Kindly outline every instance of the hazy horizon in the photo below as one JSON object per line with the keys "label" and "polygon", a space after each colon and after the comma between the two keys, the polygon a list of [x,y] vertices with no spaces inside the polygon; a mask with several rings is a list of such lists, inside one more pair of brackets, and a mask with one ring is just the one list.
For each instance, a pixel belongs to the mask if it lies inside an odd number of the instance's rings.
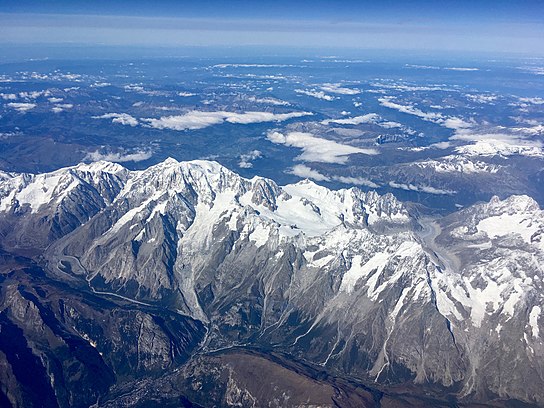
{"label": "hazy horizon", "polygon": [[110,4],[102,0],[91,4],[60,0],[44,3],[36,1],[7,1],[0,5],[0,46],[24,46],[38,43],[52,45],[174,47],[198,46],[207,47],[311,47],[370,50],[400,50],[425,52],[521,53],[537,56],[544,55],[544,7],[537,1],[508,2],[504,1],[457,2],[445,1],[440,4],[425,0],[412,1],[408,4],[396,1],[374,2],[365,1],[327,2],[284,1],[252,3],[247,1],[220,2],[216,0],[197,3],[166,1],[158,5],[142,1],[121,1]]}

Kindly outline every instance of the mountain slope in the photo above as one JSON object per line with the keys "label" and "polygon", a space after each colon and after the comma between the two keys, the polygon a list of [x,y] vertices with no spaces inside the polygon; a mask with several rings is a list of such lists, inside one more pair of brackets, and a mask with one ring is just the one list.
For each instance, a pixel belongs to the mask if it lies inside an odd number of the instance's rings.
{"label": "mountain slope", "polygon": [[[445,389],[461,401],[515,400],[544,404],[541,386],[544,377],[541,310],[544,248],[541,241],[544,215],[532,199],[522,196],[476,205],[438,220],[420,219],[392,195],[381,196],[356,189],[332,191],[308,181],[282,187],[264,178],[245,179],[218,164],[205,161],[179,163],[171,159],[142,171],[131,171],[103,162],[63,169],[46,176],[3,175],[0,181],[0,206],[5,248],[45,248],[46,272],[58,280],[92,289],[97,294],[141,306],[165,309],[206,325],[206,334],[200,347],[203,352],[243,345],[278,350],[342,376],[393,386],[416,384],[434,387],[439,396]],[[40,231],[35,240],[29,240],[23,230]]]}

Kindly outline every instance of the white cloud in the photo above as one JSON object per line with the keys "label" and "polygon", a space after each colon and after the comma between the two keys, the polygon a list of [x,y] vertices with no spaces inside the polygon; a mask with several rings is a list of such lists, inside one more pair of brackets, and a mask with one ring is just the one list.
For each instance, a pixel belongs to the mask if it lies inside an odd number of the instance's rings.
{"label": "white cloud", "polygon": [[[406,149],[408,150],[418,152],[427,150],[435,148],[436,149],[446,149],[450,147],[451,147],[451,142],[447,141],[443,141],[445,142],[439,142],[426,146],[414,147]],[[405,148],[401,148],[402,150]]]}
{"label": "white cloud", "polygon": [[372,188],[379,188],[379,185],[375,183],[370,180],[359,177],[334,176],[332,176],[333,179],[340,182],[345,184],[366,186]]}
{"label": "white cloud", "polygon": [[132,116],[128,114],[124,113],[108,113],[98,116],[94,116],[91,118],[98,119],[112,119],[112,123],[118,123],[124,125],[128,125],[133,127],[138,125],[138,120]]}
{"label": "white cloud", "polygon": [[15,100],[17,99],[17,95],[13,93],[5,94],[7,93],[0,93],[0,97],[5,100]]}
{"label": "white cloud", "polygon": [[129,153],[125,152],[115,152],[103,153],[97,150],[93,152],[89,152],[84,159],[86,161],[100,161],[100,160],[116,162],[130,162],[128,161],[136,162],[143,161],[147,160],[152,157],[152,152],[145,150],[137,150],[133,152]]}
{"label": "white cloud", "polygon": [[517,69],[536,75],[544,75],[544,67],[534,66],[524,66],[522,67],[517,67]]}
{"label": "white cloud", "polygon": [[512,131],[519,132],[529,135],[534,135],[532,136],[540,135],[544,134],[544,125],[538,123],[530,127],[519,127],[511,128]]}
{"label": "white cloud", "polygon": [[540,105],[544,104],[544,99],[539,97],[521,97],[520,96],[519,101],[523,103],[530,104]]}
{"label": "white cloud", "polygon": [[318,181],[336,181],[340,182],[344,184],[362,186],[366,186],[372,188],[377,188],[380,186],[370,181],[370,180],[358,177],[332,176],[328,176],[306,165],[302,164],[298,164],[291,168],[288,172],[302,178],[312,179]]}
{"label": "white cloud", "polygon": [[474,102],[482,104],[490,104],[498,98],[496,95],[476,94],[468,94],[467,93],[466,98]]}
{"label": "white cloud", "polygon": [[144,91],[144,87],[139,84],[129,84],[124,86],[125,91],[131,91],[140,92]]}
{"label": "white cloud", "polygon": [[392,101],[395,98],[391,97],[381,97],[383,98],[378,98],[378,100],[382,106],[397,110],[399,112],[417,116],[429,121],[443,120],[443,115],[440,113],[429,112],[424,112],[417,108],[411,105],[402,105]]}
{"label": "white cloud", "polygon": [[449,129],[460,130],[469,128],[474,124],[457,117],[450,117],[438,112],[425,112],[411,105],[402,105],[393,101],[394,97],[386,96],[378,99],[381,105],[398,111],[404,113],[420,117],[424,120],[438,124]]}
{"label": "white cloud", "polygon": [[73,104],[56,104],[51,110],[55,113],[59,113],[65,110],[73,108]]}
{"label": "white cloud", "polygon": [[455,89],[445,87],[444,85],[431,85],[427,86],[415,85],[411,85],[403,83],[382,83],[376,82],[378,83],[372,83],[371,86],[379,88],[383,91],[383,88],[390,89],[401,92],[414,92],[425,91],[423,92],[432,91],[455,91]]}
{"label": "white cloud", "polygon": [[356,125],[368,123],[375,123],[380,120],[380,116],[375,113],[370,113],[365,115],[348,118],[338,119],[333,119],[323,120],[321,123],[324,125],[328,125],[332,123],[336,124],[351,125]]}
{"label": "white cloud", "polygon": [[249,101],[255,103],[267,104],[271,105],[280,106],[289,106],[290,104],[289,102],[270,97],[260,98],[258,98],[254,96],[251,96],[246,99]]}
{"label": "white cloud", "polygon": [[302,161],[313,162],[338,163],[343,164],[347,162],[349,155],[358,153],[370,155],[379,154],[375,149],[364,149],[348,145],[341,144],[334,141],[317,137],[310,133],[300,132],[292,132],[285,134],[275,131],[268,133],[267,137],[272,143],[281,144],[302,149],[302,153],[297,159]]}
{"label": "white cloud", "polygon": [[187,92],[177,92],[177,96],[184,97],[189,97],[196,96],[196,94],[195,93]]}
{"label": "white cloud", "polygon": [[479,68],[467,67],[445,67],[444,70],[459,71],[479,71]]}
{"label": "white cloud", "polygon": [[406,68],[425,69],[439,70],[441,69],[445,70],[458,71],[479,71],[479,68],[467,67],[445,67],[433,66],[423,65],[409,64],[405,64]]}
{"label": "white cloud", "polygon": [[446,141],[442,142],[438,142],[430,145],[430,147],[433,147],[439,149],[446,149],[450,147],[451,145],[451,143]]}
{"label": "white cloud", "polygon": [[467,129],[466,130],[458,131],[454,136],[450,137],[450,140],[475,141],[486,141],[491,140],[514,144],[535,145],[541,146],[543,144],[537,141],[529,140],[523,135],[518,135],[506,133],[477,133]]}
{"label": "white cloud", "polygon": [[51,103],[58,103],[63,101],[63,98],[52,97],[47,100]]}
{"label": "white cloud", "polygon": [[411,134],[416,133],[411,129],[407,127],[400,123],[391,121],[386,121],[377,114],[375,113],[369,113],[369,114],[353,117],[338,119],[333,119],[323,120],[320,124],[327,125],[332,124],[349,125],[374,124],[383,128],[390,129],[401,129],[405,132]]}
{"label": "white cloud", "polygon": [[95,88],[99,88],[104,87],[111,86],[111,83],[105,82],[97,82],[91,85],[90,86]]}
{"label": "white cloud", "polygon": [[447,128],[457,130],[471,128],[472,124],[467,122],[460,118],[456,117],[449,117],[438,123]]}
{"label": "white cloud", "polygon": [[200,129],[225,122],[240,124],[248,124],[266,122],[279,122],[294,118],[313,115],[311,112],[295,112],[279,114],[268,112],[261,112],[253,111],[242,113],[238,113],[222,111],[211,112],[203,111],[191,111],[182,115],[162,117],[158,119],[148,118],[150,119],[142,119],[151,127],[159,129],[185,130],[190,129]]}
{"label": "white cloud", "polygon": [[302,178],[306,178],[315,180],[320,181],[330,181],[330,178],[311,168],[307,166],[302,164],[296,165],[288,172]]}
{"label": "white cloud", "polygon": [[541,147],[526,145],[515,145],[503,141],[493,140],[487,140],[485,141],[479,141],[473,144],[458,147],[455,149],[457,153],[473,156],[504,156],[504,157],[516,155],[531,157],[537,157],[544,158],[544,151]]}
{"label": "white cloud", "polygon": [[337,94],[346,95],[354,95],[359,94],[362,92],[358,89],[357,89],[342,87],[341,84],[324,84],[321,88],[323,91]]}
{"label": "white cloud", "polygon": [[402,189],[408,191],[413,191],[426,193],[430,194],[441,195],[451,195],[456,194],[456,191],[441,189],[436,188],[431,186],[425,186],[392,182],[389,182],[389,185],[393,188]]}
{"label": "white cloud", "polygon": [[319,99],[325,100],[328,101],[332,101],[336,99],[338,99],[330,95],[326,94],[322,91],[318,91],[314,89],[312,90],[295,89],[296,93],[305,95]]}
{"label": "white cloud", "polygon": [[253,166],[252,160],[253,161],[262,157],[262,152],[258,150],[254,150],[250,152],[249,153],[240,155],[240,161],[238,164],[240,168],[252,168]]}
{"label": "white cloud", "polygon": [[8,103],[7,106],[20,112],[25,112],[35,108],[37,105],[33,103]]}
{"label": "white cloud", "polygon": [[300,67],[299,65],[281,64],[244,64],[240,63],[236,64],[229,63],[225,63],[223,64],[219,64],[213,65],[213,68],[270,68],[274,67],[277,68],[296,67]]}
{"label": "white cloud", "polygon": [[535,132],[537,132],[541,129],[537,128],[532,132],[522,132],[518,134],[504,133],[474,133],[467,129],[458,131],[454,136],[450,137],[450,140],[465,141],[475,142],[468,145],[460,146],[455,149],[458,153],[469,155],[484,156],[490,156],[499,155],[504,157],[518,155],[532,157],[544,157],[543,142],[534,139]]}
{"label": "white cloud", "polygon": [[31,99],[35,99],[42,96],[48,96],[51,94],[49,90],[45,90],[41,91],[34,91],[24,92],[20,92],[19,95],[20,98]]}
{"label": "white cloud", "polygon": [[405,126],[400,123],[391,121],[384,121],[386,122],[382,122],[378,123],[378,125],[384,128],[392,129],[393,128],[405,128]]}
{"label": "white cloud", "polygon": [[404,65],[408,68],[421,69],[427,69],[438,70],[441,68],[437,66],[422,65],[412,64],[406,64]]}

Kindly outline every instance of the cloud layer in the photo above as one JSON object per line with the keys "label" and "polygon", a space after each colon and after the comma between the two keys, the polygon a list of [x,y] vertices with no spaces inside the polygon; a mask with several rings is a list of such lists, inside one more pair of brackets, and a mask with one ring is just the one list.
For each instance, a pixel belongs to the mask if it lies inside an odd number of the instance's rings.
{"label": "cloud layer", "polygon": [[84,158],[85,161],[99,161],[101,160],[115,162],[136,162],[143,161],[147,160],[152,157],[152,152],[145,150],[137,150],[133,152],[102,152],[98,151],[90,152]]}
{"label": "cloud layer", "polygon": [[302,149],[302,153],[297,159],[302,161],[313,162],[336,163],[343,164],[347,162],[349,155],[358,153],[362,154],[371,155],[378,154],[377,150],[373,149],[364,149],[348,145],[341,144],[334,141],[317,137],[311,133],[301,132],[292,132],[284,134],[276,131],[268,132],[267,139],[276,144],[281,144]]}
{"label": "cloud layer", "polygon": [[338,98],[336,98],[330,95],[329,95],[322,91],[318,91],[314,89],[310,90],[299,89],[295,89],[296,93],[305,95],[319,99],[325,100],[328,101],[332,101]]}
{"label": "cloud layer", "polygon": [[306,165],[302,164],[299,164],[292,167],[288,172],[289,173],[305,179],[312,179],[318,181],[336,181],[344,184],[351,185],[364,186],[372,188],[379,188],[379,185],[367,179],[359,177],[350,177],[333,175],[329,176],[325,175],[314,169]]}
{"label": "cloud layer", "polygon": [[36,106],[36,104],[32,103],[17,103],[13,102],[15,103],[8,103],[7,106],[20,112],[25,112],[35,108]]}
{"label": "cloud layer", "polygon": [[322,90],[326,92],[344,95],[356,95],[361,93],[361,91],[360,90],[351,88],[343,87],[339,84],[324,84],[321,88]]}
{"label": "cloud layer", "polygon": [[138,120],[132,116],[128,114],[124,113],[108,113],[103,115],[97,116],[93,116],[94,119],[112,119],[112,123],[116,123],[124,125],[128,125],[133,127],[138,125]]}
{"label": "cloud layer", "polygon": [[382,106],[399,111],[400,112],[416,116],[422,118],[423,120],[435,123],[447,128],[457,130],[470,128],[473,124],[457,117],[446,116],[438,112],[425,112],[411,105],[404,105],[394,102],[394,97],[387,96],[377,99]]}
{"label": "cloud layer", "polygon": [[248,169],[253,167],[253,161],[262,157],[262,152],[258,150],[254,150],[250,152],[249,153],[240,155],[240,160],[238,164],[240,168],[244,168]]}
{"label": "cloud layer", "polygon": [[279,122],[305,116],[314,115],[310,112],[300,112],[282,113],[278,114],[269,112],[263,112],[253,111],[241,113],[237,113],[224,111],[209,112],[203,111],[191,111],[181,115],[171,116],[167,116],[156,119],[152,118],[142,119],[149,126],[156,129],[189,130],[201,129],[210,126],[220,124],[225,122],[237,124],[249,124],[265,122]]}

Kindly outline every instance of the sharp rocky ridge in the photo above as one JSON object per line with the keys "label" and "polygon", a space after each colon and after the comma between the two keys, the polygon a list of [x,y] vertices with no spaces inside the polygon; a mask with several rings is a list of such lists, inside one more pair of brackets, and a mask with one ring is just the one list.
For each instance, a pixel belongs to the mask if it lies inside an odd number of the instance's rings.
{"label": "sharp rocky ridge", "polygon": [[329,373],[384,385],[417,384],[445,389],[461,401],[485,401],[495,398],[544,404],[543,284],[544,240],[544,213],[529,196],[515,196],[477,204],[441,218],[421,218],[391,194],[381,195],[355,188],[333,191],[307,180],[281,187],[266,178],[245,179],[215,162],[203,161],[179,162],[170,159],[142,171],[130,171],[117,164],[102,162],[80,165],[40,175],[0,173],[0,230],[3,251],[23,253],[39,258],[47,274],[63,282],[92,290],[97,295],[114,297],[146,307],[160,307],[201,323],[203,330],[199,351],[211,351],[237,346],[250,346],[277,350],[326,369]]}

